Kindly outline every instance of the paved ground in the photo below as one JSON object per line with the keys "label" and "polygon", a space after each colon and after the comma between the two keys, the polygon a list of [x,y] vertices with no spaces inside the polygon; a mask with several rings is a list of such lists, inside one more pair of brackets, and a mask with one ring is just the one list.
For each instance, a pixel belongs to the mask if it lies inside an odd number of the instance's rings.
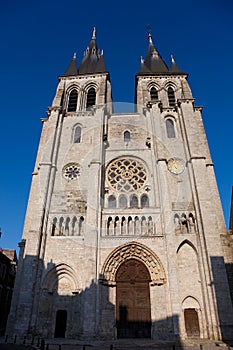
{"label": "paved ground", "polygon": [[[182,344],[177,344],[165,342],[156,342],[152,340],[148,339],[125,339],[109,341],[83,341],[64,339],[46,339],[44,349],[41,348],[41,350],[154,350],[220,350],[233,350],[233,348],[228,344],[219,342],[201,341],[196,340],[191,342],[186,342]],[[0,350],[32,350],[39,349],[38,347],[29,345],[27,346],[11,344],[4,344],[4,342],[0,340]]]}
{"label": "paved ground", "polygon": [[35,350],[35,348],[28,346],[26,347],[22,345],[8,344],[0,344],[0,350],[12,350],[10,349],[15,350]]}

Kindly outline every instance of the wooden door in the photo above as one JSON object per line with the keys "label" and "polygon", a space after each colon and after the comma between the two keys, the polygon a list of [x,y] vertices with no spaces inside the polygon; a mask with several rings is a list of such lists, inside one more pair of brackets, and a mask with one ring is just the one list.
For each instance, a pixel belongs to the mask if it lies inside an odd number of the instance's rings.
{"label": "wooden door", "polygon": [[190,308],[184,310],[185,324],[186,332],[188,337],[194,337],[198,338],[200,337],[200,333],[198,316],[197,311],[194,309]]}
{"label": "wooden door", "polygon": [[136,259],[130,259],[123,263],[119,268],[117,272],[116,279],[117,284],[116,301],[117,334],[119,338],[149,338],[151,335],[151,316],[150,293],[149,289],[150,275],[145,265]]}

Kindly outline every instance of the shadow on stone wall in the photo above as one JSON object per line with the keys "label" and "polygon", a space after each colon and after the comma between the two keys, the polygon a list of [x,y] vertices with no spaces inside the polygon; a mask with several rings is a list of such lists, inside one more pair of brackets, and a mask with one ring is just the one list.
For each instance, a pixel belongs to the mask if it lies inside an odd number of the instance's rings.
{"label": "shadow on stone wall", "polygon": [[[112,289],[117,287],[111,287],[92,280],[89,286],[84,289],[80,289],[80,283],[78,279],[78,274],[69,266],[65,263],[55,265],[52,260],[46,266],[34,256],[26,256],[22,262],[18,276],[17,287],[14,292],[14,297],[8,322],[7,333],[9,336],[16,335],[22,338],[29,335],[42,338],[70,338],[83,340],[88,339],[146,338],[151,338],[156,340],[179,341],[179,319],[177,315],[165,318],[155,322],[151,322],[151,319],[145,318],[144,311],[137,307],[138,315],[134,314],[133,321],[130,317],[131,310],[128,307],[129,303],[118,303],[119,310],[118,315],[118,320],[116,320],[116,307],[111,300],[110,296]],[[24,283],[20,284],[22,274]],[[19,284],[21,289],[19,294]],[[36,266],[38,270],[36,273]]]}
{"label": "shadow on stone wall", "polygon": [[233,305],[233,263],[227,263],[225,264],[228,280],[228,282],[230,290],[231,297],[232,303]]}
{"label": "shadow on stone wall", "polygon": [[[230,291],[232,297],[232,290],[233,286],[230,283],[229,277],[233,272],[233,264],[227,264],[225,265],[223,257],[211,257],[211,264],[213,275],[213,284],[216,297],[217,305],[217,312],[223,341],[227,342],[231,340],[232,344],[233,336],[233,325],[232,300],[230,297]],[[229,283],[229,289],[222,286],[228,287],[228,281]],[[226,266],[227,276],[225,270]],[[223,279],[226,278],[226,280]]]}

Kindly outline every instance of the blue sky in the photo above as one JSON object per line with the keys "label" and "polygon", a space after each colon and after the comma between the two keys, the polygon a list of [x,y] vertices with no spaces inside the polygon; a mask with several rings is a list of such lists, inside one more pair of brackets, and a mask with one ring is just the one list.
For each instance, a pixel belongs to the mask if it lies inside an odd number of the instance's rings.
{"label": "blue sky", "polygon": [[93,26],[97,27],[97,42],[100,49],[104,49],[105,62],[111,78],[114,102],[133,102],[135,74],[139,71],[141,55],[145,57],[148,45],[147,40],[147,24],[151,25],[154,44],[166,62],[170,65],[170,54],[173,54],[177,63],[182,70],[189,73],[189,80],[197,105],[204,106],[203,117],[216,174],[227,226],[229,221],[231,190],[233,183],[232,139],[233,119],[232,105],[233,99],[233,2],[229,0],[156,1],[147,2],[139,1],[78,1],[70,0],[64,1],[44,0],[38,1],[26,0],[18,1],[2,2],[0,15],[1,75],[0,92],[1,108],[0,117],[1,123],[0,152],[0,225],[3,234],[0,243],[1,247],[16,249],[21,237],[31,179],[41,128],[40,118],[45,117],[45,113],[53,98],[58,81],[57,77],[63,74],[74,53],[77,52],[77,61],[81,61],[84,51],[90,40]]}

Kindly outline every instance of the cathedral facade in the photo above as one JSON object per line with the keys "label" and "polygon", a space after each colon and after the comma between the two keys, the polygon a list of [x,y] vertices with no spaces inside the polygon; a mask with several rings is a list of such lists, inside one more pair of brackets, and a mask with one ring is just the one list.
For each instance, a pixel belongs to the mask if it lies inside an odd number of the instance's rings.
{"label": "cathedral facade", "polygon": [[220,340],[230,338],[233,322],[232,306],[222,250],[221,237],[226,230],[212,163],[201,115],[202,108],[194,105],[194,99],[187,80],[187,74],[180,70],[173,58],[169,69],[155,47],[150,34],[147,53],[136,76],[135,97],[135,110],[130,113],[114,113],[111,94],[110,76],[106,69],[103,54],[97,49],[95,29],[79,68],[74,56],[64,75],[60,77],[56,93],[46,118],[42,119],[43,127],[32,182],[20,251],[19,264],[10,316],[8,320],[7,333],[23,335],[32,334],[48,338],[61,337],[82,339],[149,338],[157,340],[170,340],[185,339],[189,337]]}

